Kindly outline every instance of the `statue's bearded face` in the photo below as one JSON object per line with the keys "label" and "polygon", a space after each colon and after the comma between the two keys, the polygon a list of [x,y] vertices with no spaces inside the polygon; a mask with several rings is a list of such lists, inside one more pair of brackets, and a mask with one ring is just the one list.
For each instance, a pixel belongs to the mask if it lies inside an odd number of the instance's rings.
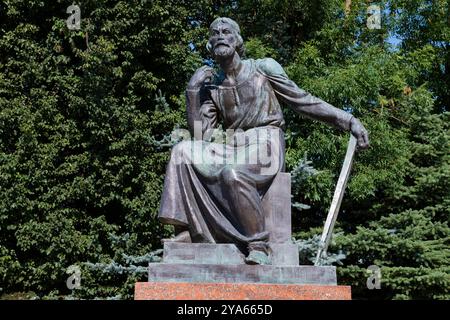
{"label": "statue's bearded face", "polygon": [[218,23],[211,31],[210,38],[209,40],[213,54],[216,58],[225,57],[229,57],[235,54],[237,43],[237,37],[231,25],[227,23]]}

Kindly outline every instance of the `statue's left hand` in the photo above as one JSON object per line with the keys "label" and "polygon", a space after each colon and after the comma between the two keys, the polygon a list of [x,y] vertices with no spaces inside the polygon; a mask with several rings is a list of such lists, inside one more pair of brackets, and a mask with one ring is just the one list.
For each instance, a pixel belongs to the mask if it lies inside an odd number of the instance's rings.
{"label": "statue's left hand", "polygon": [[369,142],[368,133],[364,126],[363,125],[357,118],[353,117],[351,120],[350,125],[350,130],[352,134],[356,137],[357,141],[358,148],[363,149],[367,149],[369,146]]}

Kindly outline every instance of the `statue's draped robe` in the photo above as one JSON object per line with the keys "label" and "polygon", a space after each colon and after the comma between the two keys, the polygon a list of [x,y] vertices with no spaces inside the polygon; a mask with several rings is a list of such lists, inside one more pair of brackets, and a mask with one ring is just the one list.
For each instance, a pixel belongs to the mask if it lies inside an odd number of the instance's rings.
{"label": "statue's draped robe", "polygon": [[201,102],[199,92],[187,90],[188,121],[192,132],[196,119],[200,124],[200,131],[208,137],[221,121],[224,129],[229,129],[229,138],[222,143],[199,140],[182,141],[174,146],[167,169],[159,216],[161,222],[188,227],[193,242],[205,242],[216,243],[229,242],[248,247],[264,244],[268,238],[268,232],[264,227],[264,214],[261,207],[261,200],[276,174],[284,168],[284,120],[279,101],[283,101],[297,112],[314,119],[324,121],[344,130],[349,130],[351,115],[334,107],[302,90],[288,78],[282,68],[275,60],[268,58],[256,60],[251,59],[243,61],[242,75],[235,86],[223,86],[223,80],[218,77],[213,85],[209,85]]}

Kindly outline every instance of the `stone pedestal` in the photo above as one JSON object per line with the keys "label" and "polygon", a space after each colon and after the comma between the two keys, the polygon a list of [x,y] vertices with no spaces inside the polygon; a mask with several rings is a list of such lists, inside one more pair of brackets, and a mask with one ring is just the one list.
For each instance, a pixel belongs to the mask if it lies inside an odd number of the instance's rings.
{"label": "stone pedestal", "polygon": [[[215,244],[193,243],[184,243],[166,242],[164,245],[163,259],[164,263],[171,264],[204,264],[227,265],[245,265],[244,256],[234,244]],[[269,248],[270,257],[273,265],[299,265],[299,255],[297,245],[290,243],[270,243]]]}
{"label": "stone pedestal", "polygon": [[271,244],[271,251],[272,265],[245,265],[243,254],[232,244],[206,244],[166,243],[164,247],[163,263],[149,263],[149,273],[148,282],[135,284],[135,300],[182,300],[186,299],[261,300],[281,299],[294,300],[344,300],[351,299],[350,286],[337,286],[336,271],[334,266],[319,267],[298,265],[298,250],[294,244]]}

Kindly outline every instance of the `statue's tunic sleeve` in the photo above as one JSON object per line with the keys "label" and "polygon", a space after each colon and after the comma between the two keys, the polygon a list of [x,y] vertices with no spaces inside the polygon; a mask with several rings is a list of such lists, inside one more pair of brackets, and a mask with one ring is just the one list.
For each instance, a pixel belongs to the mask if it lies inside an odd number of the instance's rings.
{"label": "statue's tunic sleeve", "polygon": [[270,58],[257,60],[259,71],[263,73],[270,83],[278,99],[289,105],[295,111],[309,118],[325,122],[347,131],[350,129],[350,123],[352,115],[327,103],[320,99],[301,89],[292,81],[288,77],[279,63]]}
{"label": "statue's tunic sleeve", "polygon": [[186,92],[186,101],[187,115],[188,125],[192,136],[194,133],[194,128],[196,123],[201,124],[202,134],[205,133],[206,130],[216,128],[218,123],[218,117],[219,119],[218,111],[211,98],[209,94],[204,89],[198,90],[191,90],[187,89]]}
{"label": "statue's tunic sleeve", "polygon": [[200,116],[202,124],[202,133],[204,134],[207,130],[216,128],[218,124],[219,115],[216,107],[212,100],[210,98],[206,100],[205,100],[202,105],[200,109]]}

